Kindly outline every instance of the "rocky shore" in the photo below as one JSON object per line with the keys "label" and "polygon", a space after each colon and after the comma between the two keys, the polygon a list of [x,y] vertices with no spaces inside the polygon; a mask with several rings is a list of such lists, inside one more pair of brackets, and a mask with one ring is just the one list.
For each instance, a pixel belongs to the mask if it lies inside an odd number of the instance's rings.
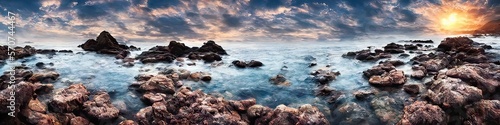
{"label": "rocky shore", "polygon": [[[357,124],[387,124],[410,125],[433,124],[465,124],[469,125],[484,124],[493,125],[500,124],[500,67],[487,51],[492,46],[477,43],[466,37],[445,38],[434,49],[432,40],[418,40],[404,41],[406,44],[390,43],[380,49],[371,47],[368,49],[346,53],[342,57],[363,63],[374,63],[373,67],[360,72],[360,75],[369,86],[352,92],[333,87],[338,77],[342,77],[342,70],[335,70],[328,64],[322,68],[323,63],[312,57],[305,58],[309,62],[304,66],[312,69],[306,81],[310,81],[314,87],[313,95],[328,103],[329,110],[309,104],[303,104],[292,106],[283,104],[273,107],[262,105],[256,98],[247,98],[239,100],[232,100],[193,89],[184,83],[188,82],[207,83],[218,77],[212,76],[211,72],[191,71],[179,68],[160,68],[156,74],[146,73],[136,74],[135,81],[130,83],[123,83],[124,87],[128,86],[128,91],[136,93],[144,105],[136,112],[127,110],[125,104],[113,104],[112,91],[93,89],[87,83],[69,83],[62,88],[55,88],[54,83],[61,80],[62,75],[57,70],[57,66],[40,62],[33,67],[23,65],[17,66],[10,72],[4,72],[0,79],[0,106],[6,107],[11,105],[11,92],[16,92],[14,109],[0,108],[0,124],[11,125],[35,124],[44,125],[86,125],[90,124],[147,125],[185,124],[292,125]],[[224,48],[213,41],[207,41],[200,47],[189,47],[180,42],[170,41],[167,46],[155,46],[134,56],[130,53],[134,51],[141,51],[138,47],[119,44],[109,32],[102,31],[96,39],[90,39],[80,46],[83,50],[113,56],[124,66],[133,67],[136,63],[147,64],[180,62],[179,67],[183,65],[196,65],[196,59],[212,66],[222,65],[229,55]],[[19,47],[9,50],[7,46],[0,46],[0,60],[4,61],[28,58],[37,54],[51,55],[62,53],[74,53],[70,50],[38,50],[31,46]],[[268,63],[255,60],[234,60],[226,64],[238,71],[258,70]],[[294,85],[290,81],[290,76],[285,73],[280,73],[265,80],[284,89]],[[12,59],[6,54],[15,50],[16,56]],[[405,58],[411,56],[410,61],[397,60],[392,57]],[[10,80],[15,80],[14,87],[9,87]],[[405,71],[402,67],[411,67],[411,72]],[[11,111],[15,117],[8,116]],[[285,65],[282,70],[288,70]]]}

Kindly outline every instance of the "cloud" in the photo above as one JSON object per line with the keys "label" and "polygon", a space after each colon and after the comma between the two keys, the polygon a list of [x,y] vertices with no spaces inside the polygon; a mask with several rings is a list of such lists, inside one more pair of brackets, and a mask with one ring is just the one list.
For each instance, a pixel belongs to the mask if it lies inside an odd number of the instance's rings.
{"label": "cloud", "polygon": [[[232,41],[242,41],[268,39],[290,41],[315,40],[324,41],[362,37],[369,35],[398,34],[410,34],[424,32],[439,31],[440,17],[452,11],[467,13],[477,21],[468,22],[477,25],[486,21],[500,18],[500,2],[496,0],[478,0],[474,1],[452,0],[393,0],[389,1],[369,0],[223,0],[219,1],[203,0],[106,0],[97,1],[76,0],[37,0],[32,2],[12,1],[0,1],[0,7],[5,14],[7,10],[19,13],[19,30],[26,34],[39,36],[44,35],[76,37],[81,37],[86,39],[95,37],[100,31],[105,30],[124,40],[155,40],[159,41],[180,40],[190,40],[194,41],[210,39]],[[4,18],[0,27],[5,26],[6,19]],[[463,10],[455,10],[460,7]]]}

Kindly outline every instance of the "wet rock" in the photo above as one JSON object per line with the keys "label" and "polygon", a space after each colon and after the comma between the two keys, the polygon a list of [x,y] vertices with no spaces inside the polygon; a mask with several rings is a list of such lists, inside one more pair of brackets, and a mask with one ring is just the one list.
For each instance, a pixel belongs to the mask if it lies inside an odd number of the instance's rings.
{"label": "wet rock", "polygon": [[123,59],[127,57],[129,54],[130,56],[130,52],[128,51],[122,51],[118,53],[115,57],[117,59]]}
{"label": "wet rock", "polygon": [[376,119],[373,115],[372,113],[371,113],[365,108],[356,103],[352,102],[350,102],[339,106],[332,114],[335,117],[334,120],[337,124],[364,124],[362,125],[372,124],[374,123],[374,119]]}
{"label": "wet rock", "polygon": [[420,86],[417,84],[407,84],[403,86],[403,90],[409,94],[416,94],[420,93]]}
{"label": "wet rock", "polygon": [[207,53],[203,55],[202,58],[204,61],[210,63],[216,61],[220,61],[222,60],[221,56],[217,55],[219,54],[211,53]]}
{"label": "wet rock", "polygon": [[315,62],[311,62],[308,67],[313,67],[317,65],[317,63]]}
{"label": "wet rock", "polygon": [[86,88],[83,84],[74,84],[69,86],[69,87],[62,90],[57,91],[52,97],[52,98],[49,103],[50,106],[53,111],[56,112],[60,113],[71,112],[74,110],[78,109],[82,106],[84,102],[88,100],[88,95],[89,93]]}
{"label": "wet rock", "polygon": [[320,113],[318,109],[309,105],[304,105],[302,106],[298,109],[288,107],[284,105],[280,105],[276,107],[276,109],[271,112],[270,111],[267,115],[256,120],[256,124],[267,124],[272,125],[293,124],[307,124],[305,123],[314,124],[329,124],[328,122],[322,113]]}
{"label": "wet rock", "polygon": [[188,47],[183,43],[178,42],[174,41],[170,41],[169,46],[168,44],[168,49],[170,53],[178,57],[184,56],[186,54],[190,53],[192,51],[190,47]]}
{"label": "wet rock", "polygon": [[404,52],[405,47],[402,45],[400,45],[395,43],[391,43],[387,45],[384,48],[384,52],[395,54],[401,53],[405,53]]}
{"label": "wet rock", "polygon": [[173,62],[174,59],[175,61],[176,56],[172,54],[159,51],[153,51],[149,50],[151,51],[146,51],[137,56],[136,59],[140,60],[143,63],[150,63],[165,62],[169,63]]}
{"label": "wet rock", "polygon": [[71,50],[58,50],[59,53],[73,53],[73,51]]}
{"label": "wet rock", "polygon": [[38,49],[37,48],[36,53],[41,54],[55,55],[57,51],[58,50],[50,49]]}
{"label": "wet rock", "polygon": [[256,100],[253,98],[251,98],[249,99],[237,101],[230,100],[229,103],[233,108],[239,111],[246,111],[252,106],[256,104]]}
{"label": "wet rock", "polygon": [[319,69],[310,74],[313,75],[314,80],[321,84],[327,84],[332,81],[335,80],[338,75],[340,75],[340,72],[336,72],[322,69]]}
{"label": "wet rock", "polygon": [[412,67],[413,73],[412,71],[411,77],[417,79],[422,79],[427,76],[427,72],[425,68],[426,67],[420,66],[414,66]]}
{"label": "wet rock", "polygon": [[77,46],[80,47],[86,51],[93,51],[110,50],[115,50],[120,51],[126,49],[121,46],[120,45],[116,40],[110,33],[106,31],[102,31],[99,35],[96,40],[92,39],[87,40],[84,44]]}
{"label": "wet rock", "polygon": [[175,91],[174,83],[173,80],[164,75],[157,75],[153,77],[152,77],[147,81],[141,84],[139,88],[140,91],[147,92],[156,92],[169,94],[173,94]]}
{"label": "wet rock", "polygon": [[48,82],[56,80],[59,76],[59,73],[58,73],[54,71],[45,71],[47,72],[42,72],[34,73],[28,80],[32,82],[45,82],[50,81]]}
{"label": "wet rock", "polygon": [[[19,83],[14,85],[0,91],[0,106],[4,107],[0,109],[0,113],[5,114],[7,114],[13,112],[13,115],[15,115],[20,111],[21,107],[23,107],[27,106],[30,101],[31,100],[34,93],[34,90],[30,83],[26,82],[21,82]],[[11,105],[11,103],[13,103],[16,105]]]}
{"label": "wet rock", "polygon": [[451,62],[449,59],[453,58],[445,53],[439,52],[435,54],[433,53],[425,54],[417,56],[411,59],[414,63],[424,67],[427,73],[432,72],[437,72],[442,69],[446,68]]}
{"label": "wet rock", "polygon": [[70,121],[70,125],[94,125],[86,119],[82,117],[78,116],[76,117],[71,119]]}
{"label": "wet rock", "polygon": [[50,114],[45,114],[46,111],[46,107],[37,99],[32,99],[29,103],[27,108],[23,109],[22,110],[21,115],[25,117],[27,121],[31,124],[60,124],[58,120],[54,115]]}
{"label": "wet rock", "polygon": [[83,111],[91,117],[96,119],[99,121],[105,121],[117,118],[119,113],[119,109],[112,105],[110,100],[110,96],[105,92],[100,91],[93,95],[93,99],[88,101],[84,102],[83,107],[84,107]]}
{"label": "wet rock", "polygon": [[196,73],[192,73],[189,75],[189,79],[197,82],[201,80],[204,81],[210,81],[211,79],[211,77],[209,73],[201,72],[194,72]]}
{"label": "wet rock", "polygon": [[373,76],[379,75],[383,75],[383,74],[391,71],[396,69],[395,66],[390,63],[384,63],[380,64],[376,66],[372,67],[372,68],[365,71],[363,71],[363,75],[367,78],[371,78]]}
{"label": "wet rock", "polygon": [[264,116],[273,110],[271,108],[260,105],[254,105],[250,107],[249,107],[247,111],[248,116],[253,119],[256,118],[258,118]]}
{"label": "wet rock", "polygon": [[417,50],[420,48],[416,45],[410,44],[405,44],[404,47],[405,50]]}
{"label": "wet rock", "polygon": [[467,107],[466,115],[467,117],[465,121],[464,122],[465,125],[482,125],[489,124],[493,125],[496,124],[500,124],[500,101],[498,100],[481,100]]}
{"label": "wet rock", "polygon": [[[409,54],[403,53],[404,54],[400,54],[399,57],[402,58],[406,58],[410,56]],[[411,53],[411,52],[410,51],[410,53]]]}
{"label": "wet rock", "polygon": [[[35,48],[28,45],[24,47],[16,47],[9,49],[9,47],[5,45],[4,46],[0,46],[0,60],[12,60],[19,59],[32,56],[37,53]],[[9,54],[13,55],[12,56],[13,58],[11,59]],[[11,54],[13,53],[15,53],[16,54]]]}
{"label": "wet rock", "polygon": [[473,86],[468,85],[461,80],[460,79],[447,77],[443,75],[439,75],[434,81],[430,83],[428,87],[429,89],[427,93],[427,98],[429,98],[432,103],[440,105],[444,107],[448,107],[455,108],[464,106],[472,102],[478,101],[483,97],[482,95],[482,91],[479,89]]}
{"label": "wet rock", "polygon": [[447,38],[440,43],[438,47],[438,50],[443,51],[450,51],[454,50],[455,51],[462,48],[466,48],[470,47],[473,43],[474,42],[470,39],[466,37],[455,37],[451,38]]}
{"label": "wet rock", "polygon": [[76,116],[72,113],[50,113],[53,114],[55,116],[61,125],[70,125],[71,119],[75,118]]}
{"label": "wet rock", "polygon": [[152,121],[153,118],[151,117],[152,115],[152,107],[150,106],[143,108],[138,111],[135,116],[135,117],[138,121],[137,122],[141,125],[148,125],[150,124],[149,121]]}
{"label": "wet rock", "polygon": [[381,75],[377,75],[370,77],[369,82],[372,85],[388,86],[401,85],[405,83],[406,81],[406,76],[405,76],[403,71],[396,70],[392,70],[391,72],[385,73]]}
{"label": "wet rock", "polygon": [[412,104],[404,107],[404,113],[402,119],[396,124],[399,125],[422,125],[426,124],[441,125],[446,125],[448,121],[448,117],[442,109],[438,106],[430,104],[426,104],[428,103],[424,101],[417,101]]}
{"label": "wet rock", "polygon": [[435,43],[431,40],[411,40],[407,41],[403,41],[405,42],[418,43]]}
{"label": "wet rock", "polygon": [[146,102],[148,104],[152,104],[156,102],[164,101],[164,98],[168,97],[167,96],[166,94],[160,93],[147,93],[142,96],[142,100]]}
{"label": "wet rock", "polygon": [[319,87],[316,91],[317,92],[315,92],[317,96],[323,96],[327,97],[327,102],[330,103],[334,103],[341,98],[344,97],[344,94],[341,92],[337,90],[333,89],[330,88],[326,86],[321,86],[323,87]]}
{"label": "wet rock", "polygon": [[263,63],[259,61],[252,60],[246,64],[248,65],[246,66],[251,67],[259,67],[263,66]]}
{"label": "wet rock", "polygon": [[216,53],[222,55],[227,55],[226,51],[219,45],[214,42],[214,41],[211,40],[203,44],[197,51],[200,52],[211,52]]}
{"label": "wet rock", "polygon": [[487,66],[483,68],[478,65],[471,64],[469,65],[464,65],[448,70],[445,74],[450,77],[458,78],[464,81],[467,81],[477,86],[483,90],[485,92],[491,93],[495,93],[497,89],[498,89],[500,85],[500,81],[496,75],[498,73],[500,73],[500,71],[496,70],[491,71],[491,69],[500,69],[500,68],[496,68],[496,66],[487,65]]}
{"label": "wet rock", "polygon": [[236,60],[232,62],[233,65],[239,68],[245,68],[247,65],[244,61]]}
{"label": "wet rock", "polygon": [[50,93],[53,89],[54,91],[54,85],[52,84],[46,84],[38,83],[34,83],[33,85],[34,89],[37,94],[43,94]]}
{"label": "wet rock", "polygon": [[286,86],[290,86],[290,83],[283,75],[279,74],[275,76],[270,79],[270,80],[273,84]]}
{"label": "wet rock", "polygon": [[353,92],[353,96],[354,94],[355,98],[360,100],[365,99],[372,95],[376,95],[374,94],[377,93],[372,90],[360,90]]}
{"label": "wet rock", "polygon": [[381,50],[380,51],[376,50],[375,49],[375,53],[371,53],[370,50],[360,50],[362,51],[353,52],[349,52],[346,54],[342,55],[342,57],[352,57],[358,60],[365,61],[374,61],[385,58],[390,58],[392,57],[391,54],[385,52]]}
{"label": "wet rock", "polygon": [[400,120],[402,116],[402,112],[396,108],[397,104],[398,104],[396,100],[387,96],[383,96],[381,97],[375,98],[370,102],[371,106],[375,109],[375,114],[383,123],[388,124],[395,124]]}
{"label": "wet rock", "polygon": [[117,125],[140,125],[134,121],[130,120],[125,120],[121,122]]}
{"label": "wet rock", "polygon": [[382,61],[378,63],[381,64],[390,64],[396,67],[398,66],[405,65],[405,62],[398,60],[385,60],[387,61]]}

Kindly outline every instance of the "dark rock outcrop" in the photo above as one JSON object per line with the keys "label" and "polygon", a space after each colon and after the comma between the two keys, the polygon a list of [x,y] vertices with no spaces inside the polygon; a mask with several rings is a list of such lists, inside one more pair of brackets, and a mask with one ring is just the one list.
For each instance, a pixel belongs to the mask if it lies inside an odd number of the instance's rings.
{"label": "dark rock outcrop", "polygon": [[[19,59],[32,56],[36,54],[36,50],[35,48],[28,45],[24,47],[19,47],[9,48],[9,46],[3,45],[5,46],[0,46],[0,60],[11,60]],[[12,56],[12,59],[11,58]]]}
{"label": "dark rock outcrop", "polygon": [[233,65],[239,68],[243,68],[250,67],[252,68],[264,66],[264,64],[262,62],[258,61],[252,60],[248,62],[242,61],[240,60],[236,60],[232,62]]}
{"label": "dark rock outcrop", "polygon": [[404,49],[405,51],[405,46],[394,43],[391,43],[389,44],[384,47],[382,48],[384,48],[384,52],[390,53],[393,54],[403,53],[405,52]]}

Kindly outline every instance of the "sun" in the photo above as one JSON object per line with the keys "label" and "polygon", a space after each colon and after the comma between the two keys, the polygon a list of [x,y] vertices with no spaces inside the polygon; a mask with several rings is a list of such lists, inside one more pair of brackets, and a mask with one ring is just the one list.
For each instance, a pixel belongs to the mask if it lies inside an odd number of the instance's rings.
{"label": "sun", "polygon": [[455,28],[456,26],[457,28],[458,21],[458,17],[457,19],[458,14],[456,13],[451,13],[450,15],[442,19],[441,20],[441,25],[443,26],[442,28],[446,30],[450,30]]}

